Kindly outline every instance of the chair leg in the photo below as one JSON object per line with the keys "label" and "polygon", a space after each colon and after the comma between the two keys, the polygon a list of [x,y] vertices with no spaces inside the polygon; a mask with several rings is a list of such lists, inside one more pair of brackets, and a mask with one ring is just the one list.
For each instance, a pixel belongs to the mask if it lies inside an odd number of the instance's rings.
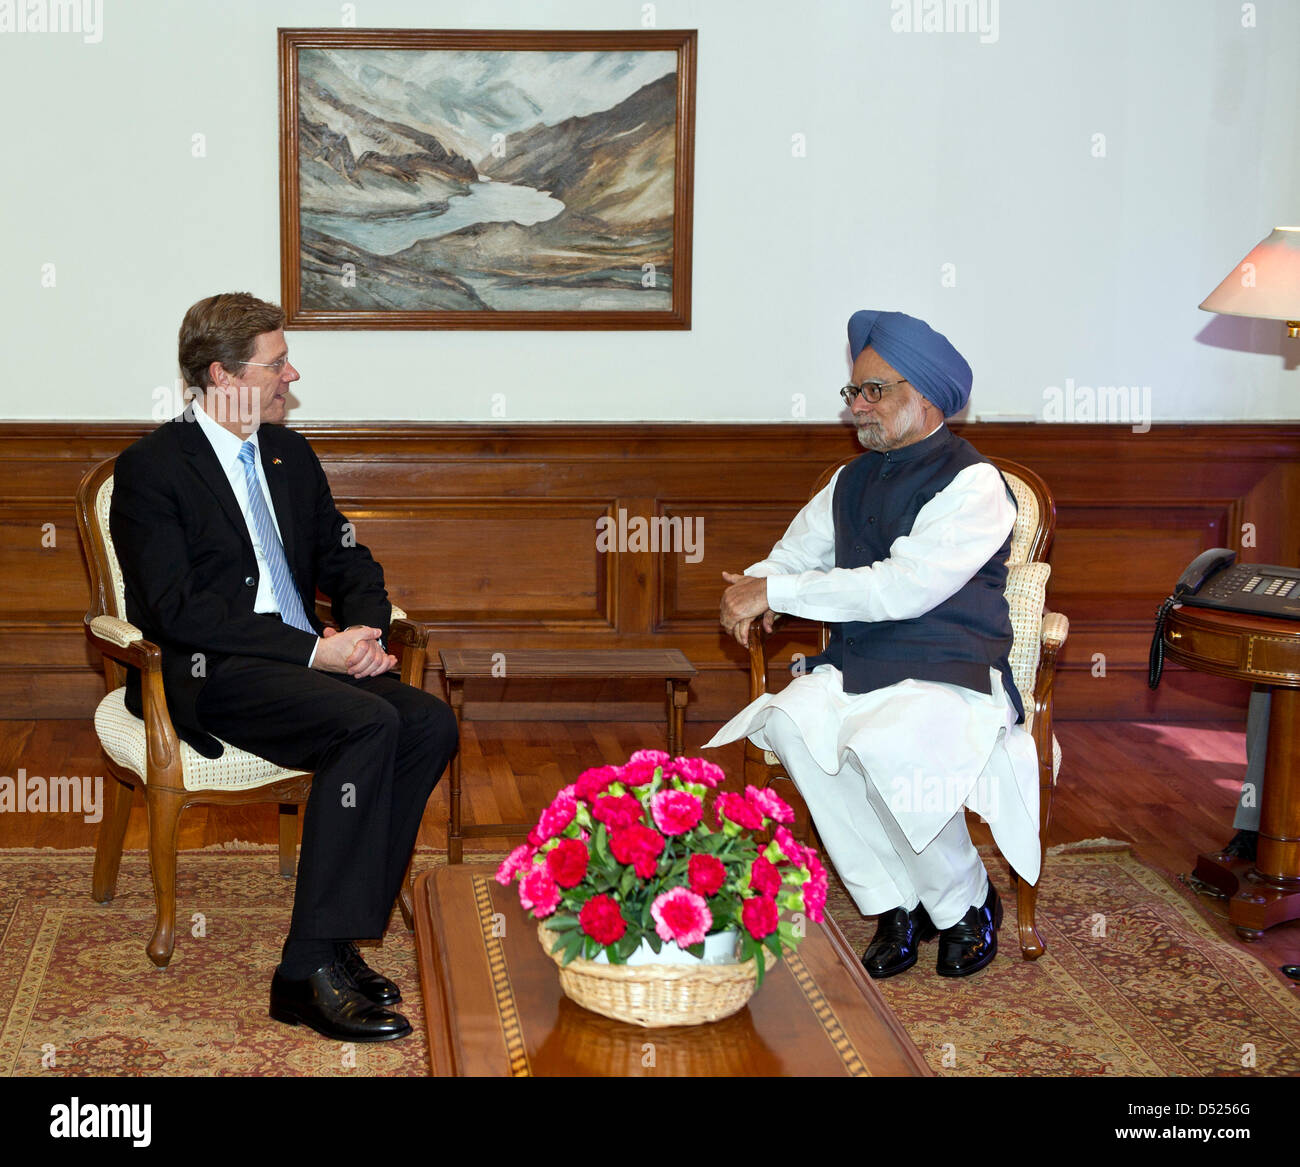
{"label": "chair leg", "polygon": [[150,862],[155,895],[156,915],[155,930],[146,948],[150,960],[160,968],[167,966],[173,954],[175,938],[175,912],[176,844],[180,812],[183,806],[183,793],[150,787],[146,793],[149,819]]}
{"label": "chair leg", "polygon": [[[1038,885],[1029,883],[1012,872],[1017,884],[1017,906],[1021,951],[1025,960],[1036,960],[1046,952],[1045,944],[1037,932],[1035,914]],[[1049,744],[1046,762],[1040,758],[1040,884],[1046,866],[1047,842],[1051,820],[1054,787]]]}
{"label": "chair leg", "polygon": [[1022,955],[1025,960],[1036,960],[1044,954],[1046,948],[1036,930],[1035,914],[1038,885],[1029,883],[1013,872],[1013,878],[1017,886],[1017,905],[1019,938]]}
{"label": "chair leg", "polygon": [[763,758],[763,753],[752,742],[745,740],[744,745],[743,764],[742,768],[744,784],[761,788],[765,788],[772,777],[771,767],[767,766]]}
{"label": "chair leg", "polygon": [[414,921],[413,910],[414,906],[413,891],[413,853],[411,858],[409,859],[398,896],[398,905],[407,931],[414,931]]}
{"label": "chair leg", "polygon": [[279,874],[286,878],[291,878],[295,875],[298,832],[298,806],[292,803],[282,803],[279,807]]}
{"label": "chair leg", "polygon": [[114,787],[109,796],[107,806],[98,830],[92,881],[92,897],[95,902],[106,903],[114,897],[124,840],[134,796],[134,787],[112,776]]}

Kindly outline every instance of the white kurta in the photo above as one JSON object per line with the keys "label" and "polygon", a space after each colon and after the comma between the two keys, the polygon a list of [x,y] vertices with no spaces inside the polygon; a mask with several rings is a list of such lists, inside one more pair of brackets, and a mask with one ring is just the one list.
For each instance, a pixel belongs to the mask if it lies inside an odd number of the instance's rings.
{"label": "white kurta", "polygon": [[[1037,756],[1031,735],[1019,724],[998,670],[991,669],[992,695],[948,683],[908,680],[861,695],[845,694],[839,669],[823,664],[777,693],[762,695],[722,728],[705,749],[745,737],[780,756],[806,801],[836,867],[863,912],[878,913],[919,897],[941,928],[960,917],[985,884],[954,874],[963,864],[952,849],[963,846],[977,864],[961,814],[965,806],[985,817],[1003,854],[1019,875],[1033,883],[1039,875]],[[802,509],[767,558],[746,569],[746,574],[768,578],[768,601],[772,610],[827,622],[899,620],[917,617],[951,597],[998,551],[1014,524],[1015,508],[995,467],[982,463],[964,469],[920,510],[910,532],[894,540],[887,558],[865,567],[835,568],[832,502],[838,475]]]}

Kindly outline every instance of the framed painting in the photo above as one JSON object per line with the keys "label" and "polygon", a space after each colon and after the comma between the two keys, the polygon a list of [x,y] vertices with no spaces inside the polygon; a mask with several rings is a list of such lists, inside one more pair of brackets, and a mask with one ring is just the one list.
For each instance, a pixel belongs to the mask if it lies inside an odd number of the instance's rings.
{"label": "framed painting", "polygon": [[282,299],[288,329],[687,329],[690,324],[696,30],[594,32],[281,29],[279,33]]}

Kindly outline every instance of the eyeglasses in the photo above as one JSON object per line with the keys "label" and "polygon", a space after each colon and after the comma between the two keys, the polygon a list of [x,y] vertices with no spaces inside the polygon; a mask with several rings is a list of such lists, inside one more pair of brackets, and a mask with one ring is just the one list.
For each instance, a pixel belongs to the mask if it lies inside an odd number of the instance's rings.
{"label": "eyeglasses", "polygon": [[840,389],[839,394],[847,405],[851,406],[860,393],[868,403],[877,403],[883,395],[884,391],[899,384],[907,383],[907,379],[902,379],[892,382],[884,382],[877,380],[869,379],[864,381],[859,385],[849,384]]}
{"label": "eyeglasses", "polygon": [[282,371],[289,359],[287,355],[280,358],[275,362],[271,363],[265,363],[250,361],[243,362],[244,365],[252,365],[258,367],[263,367],[271,369],[278,373]]}

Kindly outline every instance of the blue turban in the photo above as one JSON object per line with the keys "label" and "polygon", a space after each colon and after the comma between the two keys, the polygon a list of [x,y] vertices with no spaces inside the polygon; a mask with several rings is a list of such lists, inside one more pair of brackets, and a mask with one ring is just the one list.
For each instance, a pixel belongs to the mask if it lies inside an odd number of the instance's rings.
{"label": "blue turban", "polygon": [[855,361],[863,349],[869,345],[908,382],[947,417],[959,412],[967,403],[971,391],[973,375],[968,363],[948,340],[920,319],[898,312],[858,310],[848,320],[848,336],[852,357]]}

